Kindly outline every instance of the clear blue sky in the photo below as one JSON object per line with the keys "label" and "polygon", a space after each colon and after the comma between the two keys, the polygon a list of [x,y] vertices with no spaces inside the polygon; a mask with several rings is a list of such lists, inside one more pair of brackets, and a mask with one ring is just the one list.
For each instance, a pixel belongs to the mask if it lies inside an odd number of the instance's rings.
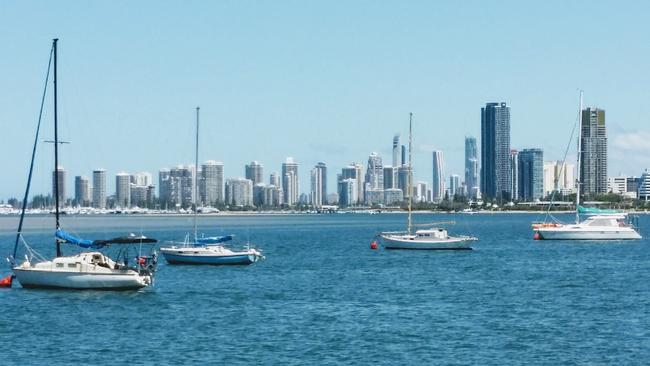
{"label": "clear blue sky", "polygon": [[[463,172],[463,136],[480,136],[480,107],[489,101],[505,101],[512,107],[512,148],[543,147],[546,159],[561,159],[576,115],[579,87],[585,90],[585,104],[607,109],[610,174],[639,174],[650,165],[650,128],[648,109],[650,98],[649,2],[551,1],[540,2],[474,1],[345,1],[174,1],[1,1],[0,6],[0,116],[2,173],[0,199],[23,194],[51,38],[60,37],[60,137],[72,143],[62,148],[62,163],[69,172],[68,193],[72,195],[74,175],[90,175],[93,168],[103,167],[109,172],[109,193],[113,191],[115,172],[149,171],[157,178],[158,169],[193,161],[194,106],[202,106],[201,160],[223,160],[226,176],[244,176],[244,164],[256,159],[265,165],[265,175],[279,169],[286,156],[293,156],[300,164],[301,192],[309,191],[309,170],[319,161],[328,162],[331,188],[337,171],[351,160],[366,164],[368,154],[376,150],[389,163],[392,135],[398,131],[406,138],[408,111],[415,114],[415,173],[418,180],[431,181],[431,149],[444,150],[447,174]],[[52,161],[51,146],[41,144],[33,192],[50,192]],[[52,110],[49,102],[42,141],[52,137]]]}

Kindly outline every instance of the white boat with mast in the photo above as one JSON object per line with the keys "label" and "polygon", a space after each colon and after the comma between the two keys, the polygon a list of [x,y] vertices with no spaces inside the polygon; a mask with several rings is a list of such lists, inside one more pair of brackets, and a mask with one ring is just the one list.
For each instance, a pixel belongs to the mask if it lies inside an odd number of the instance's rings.
{"label": "white boat with mast", "polygon": [[[61,243],[70,243],[86,249],[98,249],[113,244],[136,244],[155,243],[155,239],[134,235],[106,240],[88,240],[79,238],[62,230],[60,224],[59,180],[54,178],[56,230],[55,234],[56,254],[55,258],[48,260],[36,252],[27,242],[22,234],[22,229],[30,186],[44,103],[51,66],[53,59],[54,103],[54,168],[56,173],[58,166],[58,146],[60,142],[58,138],[57,103],[57,45],[58,39],[54,39],[50,54],[50,59],[43,95],[27,184],[13,254],[9,259],[15,276],[22,286],[26,288],[94,289],[105,290],[122,290],[143,288],[153,284],[156,262],[155,252],[148,256],[139,255],[135,258],[135,264],[129,264],[128,251],[122,251],[123,257],[121,262],[113,260],[99,251],[82,252],[71,256],[62,256]],[[15,263],[18,247],[21,242],[25,245],[26,251],[25,260],[20,264]]]}
{"label": "white boat with mast", "polygon": [[552,222],[536,223],[532,225],[534,233],[534,240],[599,240],[603,241],[616,240],[633,240],[642,238],[638,232],[630,217],[625,213],[600,213],[596,210],[591,210],[593,214],[587,217],[584,221],[580,221],[580,211],[585,209],[580,206],[581,186],[582,182],[580,181],[582,146],[582,122],[583,92],[580,90],[580,99],[577,124],[578,125],[577,162],[578,178],[576,181],[576,197],[575,224],[565,224],[554,218],[550,213],[550,204],[546,217],[554,219]]}
{"label": "white boat with mast", "polygon": [[[478,238],[467,236],[449,236],[447,230],[436,226],[454,223],[449,222],[414,225],[412,222],[412,182],[413,178],[412,165],[412,112],[409,117],[409,158],[407,186],[408,204],[407,231],[397,232],[383,232],[379,234],[385,249],[437,250],[472,250],[470,243]],[[417,230],[413,233],[413,226],[425,226],[429,228]]]}
{"label": "white boat with mast", "polygon": [[[237,251],[229,249],[222,244],[233,239],[233,235],[218,236],[212,237],[198,237],[198,206],[196,197],[198,196],[197,183],[198,179],[194,179],[194,228],[192,237],[188,234],[180,246],[162,247],[159,249],[169,264],[197,264],[220,265],[245,265],[253,263],[264,257],[260,251],[251,247],[248,243],[246,249]],[[195,169],[199,168],[198,167],[199,135],[199,114],[200,108],[196,107],[196,132],[195,155]]]}

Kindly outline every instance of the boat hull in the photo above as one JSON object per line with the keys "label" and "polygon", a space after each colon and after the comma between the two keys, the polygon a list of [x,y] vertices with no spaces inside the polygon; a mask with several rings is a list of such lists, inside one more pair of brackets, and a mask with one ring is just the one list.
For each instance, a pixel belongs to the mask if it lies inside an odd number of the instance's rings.
{"label": "boat hull", "polygon": [[46,288],[69,289],[118,290],[130,290],[143,288],[149,286],[152,281],[151,276],[141,275],[134,272],[117,274],[73,272],[53,271],[39,270],[27,268],[13,268],[16,278],[24,288]]}
{"label": "boat hull", "polygon": [[626,240],[637,240],[642,238],[635,230],[609,230],[605,231],[601,230],[569,230],[558,228],[547,228],[543,229],[537,229],[535,232],[539,235],[538,240],[597,240],[605,241]]}
{"label": "boat hull", "polygon": [[161,252],[166,260],[170,264],[204,265],[248,265],[256,262],[258,258],[255,254],[219,255],[203,255],[183,254],[168,252],[161,250]]}
{"label": "boat hull", "polygon": [[463,238],[437,241],[426,241],[426,242],[414,240],[407,240],[395,239],[383,236],[382,237],[382,244],[385,249],[398,250],[396,249],[407,250],[472,250],[471,244],[471,240],[461,239]]}

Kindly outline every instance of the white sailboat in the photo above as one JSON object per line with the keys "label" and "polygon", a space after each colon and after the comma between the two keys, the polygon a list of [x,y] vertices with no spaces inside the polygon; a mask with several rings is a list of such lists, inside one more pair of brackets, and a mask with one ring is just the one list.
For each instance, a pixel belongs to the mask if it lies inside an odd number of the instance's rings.
{"label": "white sailboat", "polygon": [[576,182],[576,201],[575,224],[566,224],[558,222],[533,224],[534,236],[534,240],[633,240],[642,238],[630,220],[626,213],[617,213],[597,214],[590,216],[583,221],[580,221],[580,205],[581,183],[580,179],[582,140],[581,136],[582,124],[583,92],[580,90],[580,99],[578,115],[578,134],[577,162],[578,178]]}
{"label": "white sailboat", "polygon": [[[194,179],[194,224],[193,239],[188,234],[181,246],[160,247],[160,251],[169,264],[198,264],[221,265],[244,265],[251,264],[259,260],[264,258],[261,252],[247,245],[246,249],[237,251],[225,247],[221,244],[233,239],[232,235],[213,237],[198,237],[197,230],[197,223],[198,207],[196,197],[198,196],[197,183],[198,179]],[[199,106],[196,109],[196,133],[195,156],[195,169],[198,168],[199,123]]]}
{"label": "white sailboat", "polygon": [[385,249],[435,250],[471,250],[470,242],[477,240],[475,237],[465,236],[450,236],[445,228],[431,227],[432,223],[427,229],[416,230],[413,234],[412,213],[412,113],[410,113],[409,120],[409,170],[407,186],[408,202],[408,207],[407,230],[404,232],[383,232],[379,234]]}
{"label": "white sailboat", "polygon": [[[157,240],[135,235],[107,240],[86,240],[78,238],[62,230],[60,225],[59,180],[54,178],[56,230],[55,234],[56,250],[56,257],[48,261],[33,250],[22,235],[22,227],[26,209],[41,121],[45,91],[44,92],[32,156],[32,160],[13,254],[9,259],[12,264],[13,273],[22,286],[26,288],[94,289],[112,290],[138,289],[152,285],[156,263],[155,252],[150,256],[138,256],[133,265],[129,265],[127,256],[125,252],[122,262],[118,263],[99,251],[84,252],[70,256],[63,256],[61,250],[61,243],[67,243],[74,244],[84,248],[98,249],[111,244],[132,244],[153,243]],[[58,39],[54,39],[50,55],[50,62],[53,55],[54,97],[54,131],[55,173],[58,166],[58,144],[59,146],[57,115],[57,45]],[[19,242],[24,243],[28,254],[22,264],[17,264],[15,259]],[[50,63],[46,79],[46,90],[49,77]]]}

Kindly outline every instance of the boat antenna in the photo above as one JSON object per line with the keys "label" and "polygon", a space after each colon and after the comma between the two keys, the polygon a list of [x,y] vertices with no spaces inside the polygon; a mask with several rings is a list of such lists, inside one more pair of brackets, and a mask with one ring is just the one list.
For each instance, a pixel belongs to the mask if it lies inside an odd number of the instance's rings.
{"label": "boat antenna", "polygon": [[[54,180],[55,190],[55,208],[56,230],[60,230],[60,214],[59,210],[60,200],[59,194],[58,155],[58,123],[57,100],[57,47],[58,37],[53,40],[54,68],[53,78],[54,94],[54,144],[55,156],[54,171],[55,176]],[[56,242],[56,256],[61,257],[61,249],[59,240],[55,238]]]}
{"label": "boat antenna", "polygon": [[37,126],[36,134],[33,147],[32,155],[26,188],[23,200],[21,214],[19,222],[13,254],[12,258],[16,257],[18,245],[21,235],[25,212],[26,211],[29,194],[32,177],[37,145],[38,145],[38,138],[42,119],[43,111],[51,67],[54,48],[53,46],[50,51],[45,83],[45,84],[42,96],[40,109]]}
{"label": "boat antenna", "polygon": [[199,112],[200,108],[198,105],[196,108],[196,132],[195,155],[195,168],[194,191],[194,242],[197,243],[197,229],[198,201],[197,196],[198,198],[198,162],[199,140]]}
{"label": "boat antenna", "polygon": [[580,220],[579,211],[580,204],[581,184],[581,165],[582,143],[582,120],[583,98],[583,90],[580,90],[580,98],[578,116],[578,121],[577,162],[577,169],[576,192],[576,224],[578,224]]}
{"label": "boat antenna", "polygon": [[408,180],[407,187],[409,199],[408,202],[408,218],[407,231],[410,236],[412,229],[412,170],[412,113],[409,113],[409,155],[408,176]]}

